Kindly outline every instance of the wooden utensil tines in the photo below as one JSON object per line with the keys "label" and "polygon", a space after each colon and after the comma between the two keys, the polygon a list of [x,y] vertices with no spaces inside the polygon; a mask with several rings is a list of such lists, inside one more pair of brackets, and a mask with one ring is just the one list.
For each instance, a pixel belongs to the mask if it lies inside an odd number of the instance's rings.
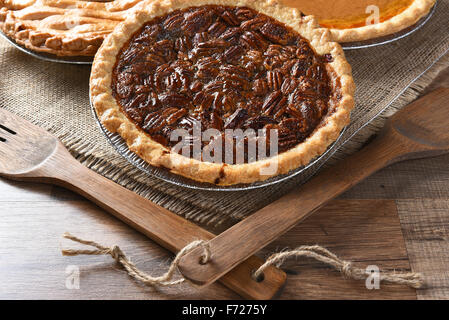
{"label": "wooden utensil tines", "polygon": [[[198,226],[103,177],[88,169],[73,158],[58,139],[46,131],[15,115],[0,108],[0,176],[15,180],[40,182],[58,185],[74,191],[84,196],[132,227],[146,235],[162,246],[176,253],[192,241],[200,239],[205,240],[213,239],[214,235]],[[256,282],[251,276],[252,271],[262,265],[263,261],[254,256],[248,259],[226,275],[220,280],[223,284],[245,298],[252,299],[271,299],[284,284],[286,277],[285,273],[274,267],[267,272],[264,282]]]}
{"label": "wooden utensil tines", "polygon": [[335,165],[322,171],[308,182],[260,210],[249,217],[220,234],[209,242],[212,255],[208,263],[202,265],[198,263],[202,250],[194,250],[182,258],[178,267],[184,277],[199,285],[207,285],[219,278],[248,257],[261,249],[328,202],[378,170],[393,163],[405,160],[436,156],[449,152],[449,89],[439,89],[416,101],[395,114],[387,123],[383,130],[375,140],[363,149]]}

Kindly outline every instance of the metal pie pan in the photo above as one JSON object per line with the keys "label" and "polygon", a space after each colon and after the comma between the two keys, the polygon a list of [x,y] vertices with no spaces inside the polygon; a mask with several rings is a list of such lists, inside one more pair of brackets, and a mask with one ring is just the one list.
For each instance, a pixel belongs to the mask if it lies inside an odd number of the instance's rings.
{"label": "metal pie pan", "polygon": [[0,32],[0,36],[1,36],[12,45],[21,51],[31,56],[44,61],[51,62],[68,64],[87,65],[91,65],[93,61],[93,56],[59,56],[51,54],[33,51],[17,43],[2,32]]}
{"label": "metal pie pan", "polygon": [[218,186],[213,184],[198,182],[179,175],[175,174],[164,168],[152,166],[142,159],[136,154],[129,149],[126,143],[119,134],[108,131],[100,121],[92,103],[91,108],[95,118],[102,132],[117,152],[131,164],[138,169],[148,175],[180,187],[198,190],[213,191],[243,191],[267,187],[287,180],[299,175],[322,160],[327,158],[336,152],[338,143],[346,129],[344,128],[335,142],[329,146],[325,152],[311,161],[308,165],[301,167],[291,171],[287,174],[280,175],[272,177],[266,180],[249,184],[240,184],[228,186]]}

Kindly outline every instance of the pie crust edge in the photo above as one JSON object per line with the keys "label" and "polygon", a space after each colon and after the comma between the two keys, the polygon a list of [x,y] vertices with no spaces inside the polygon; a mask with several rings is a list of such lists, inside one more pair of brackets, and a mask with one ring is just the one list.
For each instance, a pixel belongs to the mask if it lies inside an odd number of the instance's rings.
{"label": "pie crust edge", "polygon": [[413,25],[429,12],[436,2],[436,0],[415,0],[409,7],[399,14],[381,23],[357,28],[347,29],[330,29],[332,40],[341,43],[363,41],[390,35],[405,29]]}
{"label": "pie crust edge", "polygon": [[[113,133],[118,133],[126,142],[130,150],[153,166],[166,168],[174,173],[197,181],[211,183],[218,185],[230,185],[242,183],[251,183],[268,179],[273,176],[287,173],[292,170],[309,163],[312,159],[321,154],[337,139],[342,129],[349,123],[350,113],[354,106],[353,96],[355,89],[350,66],[346,60],[342,49],[336,42],[330,42],[330,30],[319,27],[314,17],[302,15],[299,10],[284,6],[273,0],[192,0],[187,3],[182,0],[149,0],[143,2],[135,14],[119,25],[104,42],[94,59],[90,80],[90,94],[92,103],[99,119],[106,129]],[[329,64],[339,78],[341,98],[333,113],[328,116],[324,120],[306,140],[295,147],[274,157],[250,163],[234,165],[204,162],[173,153],[169,149],[152,139],[127,118],[113,96],[111,87],[112,73],[119,52],[130,36],[136,32],[147,22],[154,18],[178,9],[182,9],[194,6],[213,5],[245,6],[272,17],[291,27],[310,42],[317,54],[322,55],[328,53],[332,54],[333,60]],[[261,174],[261,170],[271,165],[278,165],[277,173],[269,175]]]}

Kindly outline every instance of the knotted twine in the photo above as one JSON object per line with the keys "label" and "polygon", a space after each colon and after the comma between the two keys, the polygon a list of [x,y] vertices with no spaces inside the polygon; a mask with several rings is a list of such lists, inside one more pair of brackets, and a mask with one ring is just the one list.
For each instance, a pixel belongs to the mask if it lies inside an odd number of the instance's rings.
{"label": "knotted twine", "polygon": [[152,276],[140,270],[131,262],[117,245],[113,245],[112,247],[106,247],[93,241],[84,240],[74,236],[66,232],[63,237],[79,243],[98,248],[95,250],[83,250],[63,249],[62,254],[66,256],[87,255],[110,255],[118,263],[124,267],[129,275],[149,286],[170,286],[179,284],[185,281],[185,279],[172,280],[180,259],[189,252],[198,247],[203,247],[204,251],[202,263],[207,263],[210,258],[210,252],[208,242],[201,240],[194,241],[189,244],[179,251],[172,263],[170,265],[167,272],[161,276]]}
{"label": "knotted twine", "polygon": [[[204,251],[201,263],[206,263],[210,260],[211,254],[208,242],[203,240],[197,240],[192,242],[179,251],[170,265],[167,272],[161,276],[152,276],[140,270],[131,262],[117,245],[110,247],[106,247],[93,241],[83,240],[68,233],[64,233],[63,237],[79,243],[97,248],[93,250],[84,250],[62,249],[62,254],[66,256],[87,255],[109,255],[118,263],[124,267],[129,275],[149,286],[170,286],[177,285],[187,280],[184,278],[173,280],[175,272],[181,258],[198,247],[202,247]],[[341,273],[346,277],[356,280],[364,280],[367,276],[365,269],[354,267],[351,262],[343,260],[328,250],[318,245],[311,246],[301,246],[293,250],[276,253],[270,256],[263,265],[258,268],[252,275],[254,280],[261,279],[263,273],[268,267],[273,266],[280,267],[287,259],[292,258],[306,257],[314,259],[332,267]],[[421,288],[424,282],[422,274],[413,272],[396,272],[382,271],[379,276],[379,281],[404,285],[415,288]]]}
{"label": "knotted twine", "polygon": [[[312,258],[330,266],[337,270],[348,278],[356,280],[362,280],[366,279],[367,273],[365,269],[354,267],[351,262],[343,260],[328,250],[318,245],[311,246],[301,246],[293,250],[276,253],[270,256],[265,263],[256,270],[253,275],[256,279],[262,276],[264,270],[273,265],[280,267],[288,258],[301,257],[305,257]],[[381,271],[379,280],[385,282],[400,284],[409,286],[415,288],[421,288],[424,282],[422,274],[413,272],[395,272]]]}

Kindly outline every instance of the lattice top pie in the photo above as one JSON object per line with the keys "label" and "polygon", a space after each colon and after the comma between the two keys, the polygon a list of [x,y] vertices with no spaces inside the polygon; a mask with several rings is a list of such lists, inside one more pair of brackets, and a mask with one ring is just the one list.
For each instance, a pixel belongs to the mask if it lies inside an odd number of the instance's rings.
{"label": "lattice top pie", "polygon": [[66,0],[0,0],[0,29],[19,44],[34,51],[53,54],[60,56],[93,56],[96,52],[106,36],[110,34],[117,24],[125,20],[126,16],[141,0],[88,1]]}
{"label": "lattice top pie", "polygon": [[[348,122],[353,103],[354,87],[349,66],[339,45],[329,41],[329,30],[317,27],[315,20],[273,1],[229,0],[199,0],[189,1],[173,0],[169,1],[150,1],[145,3],[107,38],[97,54],[93,65],[90,84],[92,101],[100,120],[108,130],[119,133],[126,141],[130,149],[152,165],[165,167],[173,172],[195,180],[223,185],[254,182],[287,172],[305,164],[324,151],[338,136],[341,130]],[[274,154],[258,157],[260,149],[270,149],[275,143],[277,148]],[[247,134],[239,141],[233,134],[239,130]],[[250,152],[250,146],[256,146],[256,155]],[[277,168],[273,171],[263,170],[273,165]],[[176,149],[182,139],[184,149]],[[180,130],[185,136],[172,136]],[[203,135],[194,135],[197,127]]]}

